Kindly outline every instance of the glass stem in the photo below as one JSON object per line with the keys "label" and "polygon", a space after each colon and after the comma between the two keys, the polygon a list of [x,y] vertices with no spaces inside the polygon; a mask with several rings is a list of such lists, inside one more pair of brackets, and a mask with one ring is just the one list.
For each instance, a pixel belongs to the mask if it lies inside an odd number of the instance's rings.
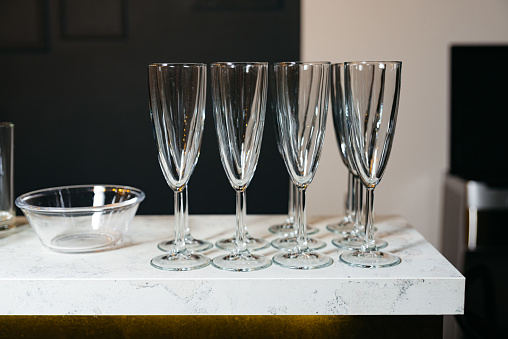
{"label": "glass stem", "polygon": [[354,177],[350,171],[348,174],[347,192],[346,201],[346,212],[345,214],[346,218],[350,219],[351,220],[353,216],[354,203]]}
{"label": "glass stem", "polygon": [[371,251],[375,250],[376,246],[374,236],[374,188],[367,188],[366,196],[365,217],[365,234],[364,243],[362,246],[362,251]]}
{"label": "glass stem", "polygon": [[295,210],[294,200],[296,185],[295,186],[290,178],[289,180],[289,188],[288,207],[288,217],[286,222],[289,224],[294,224]]}
{"label": "glass stem", "polygon": [[354,207],[354,220],[353,235],[362,235],[364,231],[363,228],[364,226],[362,218],[363,214],[363,186],[360,180],[357,176],[353,176],[354,196],[355,194]]}
{"label": "glass stem", "polygon": [[357,190],[355,186],[356,182],[356,178],[350,171],[348,174],[348,190],[347,195],[346,216],[350,219],[348,220],[354,221],[355,219],[356,209],[357,203],[356,198],[357,200]]}
{"label": "glass stem", "polygon": [[246,232],[246,195],[245,190],[237,190],[236,193],[236,241],[236,245],[235,252],[241,252],[246,251],[247,247],[246,240],[247,233]]}
{"label": "glass stem", "polygon": [[185,202],[184,198],[185,196],[183,191],[184,189],[179,190],[174,190],[174,209],[175,231],[175,239],[174,252],[180,252],[185,251],[186,247],[184,239],[185,227],[185,215],[184,206]]}
{"label": "glass stem", "polygon": [[185,227],[184,231],[184,235],[185,239],[190,238],[189,216],[188,207],[188,189],[187,185],[183,188],[184,200],[184,207],[183,205],[184,213],[184,227]]}
{"label": "glass stem", "polygon": [[297,187],[295,199],[296,204],[295,209],[296,214],[295,217],[295,226],[297,229],[297,241],[296,250],[300,253],[308,249],[308,243],[306,221],[306,210],[305,197],[306,187]]}

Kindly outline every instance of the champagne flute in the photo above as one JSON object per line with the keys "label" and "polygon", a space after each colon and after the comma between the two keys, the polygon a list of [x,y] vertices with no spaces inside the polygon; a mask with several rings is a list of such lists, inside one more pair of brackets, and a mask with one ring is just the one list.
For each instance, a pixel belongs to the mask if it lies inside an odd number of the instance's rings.
{"label": "champagne flute", "polygon": [[[194,238],[191,233],[190,230],[188,215],[188,188],[186,185],[183,190],[184,198],[184,204],[183,208],[184,212],[184,240],[188,251],[193,252],[202,252],[207,250],[213,247],[212,243],[208,242],[209,241]],[[158,244],[158,248],[164,252],[168,252],[172,251],[175,245],[175,239],[171,240],[163,241]]]}
{"label": "champagne flute", "polygon": [[[291,178],[289,178],[288,211],[288,215],[284,223],[270,226],[269,231],[274,234],[282,236],[285,238],[278,238],[271,242],[272,246],[278,249],[292,249],[296,244],[296,227],[294,226],[295,218],[296,202],[295,197],[297,194],[298,187],[293,182]],[[283,152],[281,148],[280,137],[280,131],[277,125],[276,119],[274,119],[275,135],[279,153],[283,156]],[[271,79],[272,97],[271,104],[272,102],[272,111],[276,111],[274,87],[274,78],[272,73]],[[307,234],[309,235],[317,233],[319,229],[311,225],[307,225]],[[313,241],[313,239],[309,239],[309,243]]]}
{"label": "champagne flute", "polygon": [[296,215],[295,222],[297,229],[297,238],[296,245],[290,252],[277,254],[273,258],[273,262],[285,268],[302,269],[315,269],[330,266],[334,262],[330,257],[309,250],[306,228],[305,201],[305,191],[313,178],[319,162],[325,131],[329,97],[330,79],[330,62],[282,62],[274,64],[274,84],[277,125],[280,132],[279,140],[283,158],[293,183],[298,186],[296,198]]}
{"label": "champagne flute", "polygon": [[[332,240],[332,244],[340,248],[352,250],[361,248],[364,242],[365,226],[363,219],[363,200],[364,192],[362,183],[358,176],[349,141],[349,136],[345,121],[345,112],[347,108],[345,104],[344,85],[344,63],[332,64],[332,81],[331,100],[334,125],[337,138],[341,152],[341,156],[349,171],[349,176],[351,180],[350,189],[352,209],[351,216],[353,220],[352,224],[352,228],[348,233],[346,228],[342,228],[342,233],[340,228],[331,225],[327,226],[328,229],[344,235],[340,237]],[[386,241],[378,240],[375,245],[379,249],[386,247],[387,245]],[[341,224],[334,224],[337,226]]]}
{"label": "champagne flute", "polygon": [[344,100],[343,65],[344,64],[332,64],[332,80],[331,95],[334,129],[341,159],[348,170],[348,176],[346,200],[346,211],[344,216],[338,223],[327,225],[326,228],[333,233],[346,234],[356,233],[358,225],[355,223],[358,204],[358,199],[357,182],[354,167],[352,170],[348,155],[348,146],[345,137],[344,126],[342,122],[342,114],[345,107]]}
{"label": "champagne flute", "polygon": [[170,252],[156,257],[151,260],[151,265],[157,269],[175,271],[186,271],[205,267],[210,264],[209,258],[200,254],[192,253],[187,249],[185,239],[186,207],[184,191],[191,175],[198,160],[205,117],[206,87],[206,65],[199,63],[185,63],[181,64],[157,63],[148,66],[150,112],[155,141],[157,145],[159,162],[161,169],[168,184],[174,193],[174,204],[175,238],[174,245]]}
{"label": "champagne flute", "polygon": [[[234,245],[229,255],[220,255],[212,260],[212,265],[220,269],[234,271],[251,271],[263,269],[271,265],[271,261],[264,256],[253,254],[249,251],[247,240],[246,211],[246,190],[253,176],[257,165],[261,144],[265,119],[267,90],[268,63],[264,62],[246,63],[224,62],[219,62],[211,64],[212,88],[212,93],[215,123],[222,163],[227,176],[236,193],[236,235],[233,241],[229,240],[227,242]],[[255,241],[269,246],[268,242],[260,239]]]}
{"label": "champagne flute", "polygon": [[365,221],[366,225],[364,242],[361,249],[342,253],[339,257],[341,261],[352,266],[370,268],[387,267],[399,264],[401,260],[398,256],[385,252],[379,251],[374,236],[374,190],[382,178],[390,153],[395,131],[398,109],[401,79],[401,62],[395,61],[393,62],[349,62],[344,64],[344,77],[346,102],[345,119],[351,145],[352,157],[359,176],[366,189]]}

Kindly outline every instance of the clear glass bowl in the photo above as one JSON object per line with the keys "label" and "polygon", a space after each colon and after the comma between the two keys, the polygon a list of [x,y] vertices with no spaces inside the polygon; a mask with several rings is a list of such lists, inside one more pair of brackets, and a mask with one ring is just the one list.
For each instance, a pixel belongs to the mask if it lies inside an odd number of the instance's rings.
{"label": "clear glass bowl", "polygon": [[54,251],[72,253],[95,252],[105,250],[117,245],[121,242],[136,212],[140,202],[144,200],[145,196],[144,192],[136,188],[126,186],[104,185],[78,185],[43,189],[24,194],[18,197],[15,202],[25,215],[44,246]]}

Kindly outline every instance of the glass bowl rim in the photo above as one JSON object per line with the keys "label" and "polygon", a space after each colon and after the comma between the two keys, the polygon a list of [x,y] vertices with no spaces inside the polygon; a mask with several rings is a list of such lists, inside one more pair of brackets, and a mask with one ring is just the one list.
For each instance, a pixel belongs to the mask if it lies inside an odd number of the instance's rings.
{"label": "glass bowl rim", "polygon": [[301,65],[329,65],[333,64],[329,61],[280,61],[274,63],[274,66],[279,66],[288,65],[292,66]]}
{"label": "glass bowl rim", "polygon": [[[395,61],[397,60],[389,61],[384,61],[366,60],[364,61],[347,61],[342,63],[342,64],[347,65],[351,65],[370,64],[374,65],[377,64],[385,64],[398,65],[402,65],[402,61]],[[339,64],[341,63],[336,63]]]}
{"label": "glass bowl rim", "polygon": [[[143,201],[147,195],[141,190],[134,187],[121,185],[103,184],[88,184],[84,185],[76,185],[52,187],[28,192],[19,196],[15,202],[16,206],[23,210],[29,210],[33,212],[50,213],[59,213],[94,212],[106,210],[111,210],[134,205]],[[115,188],[128,190],[134,193],[134,197],[124,201],[116,203],[97,206],[71,207],[42,207],[28,204],[25,200],[31,196],[43,194],[48,192],[66,189],[93,188],[98,186],[107,189]]]}
{"label": "glass bowl rim", "polygon": [[216,61],[216,62],[209,63],[211,67],[228,66],[244,66],[248,65],[257,66],[268,66],[269,63],[264,61],[255,61],[251,62],[245,61],[238,62],[234,61]]}
{"label": "glass bowl rim", "polygon": [[183,62],[181,63],[175,62],[177,63],[165,62],[156,62],[148,64],[148,67],[171,67],[184,66],[192,67],[190,66],[197,67],[204,67],[208,66],[204,63]]}

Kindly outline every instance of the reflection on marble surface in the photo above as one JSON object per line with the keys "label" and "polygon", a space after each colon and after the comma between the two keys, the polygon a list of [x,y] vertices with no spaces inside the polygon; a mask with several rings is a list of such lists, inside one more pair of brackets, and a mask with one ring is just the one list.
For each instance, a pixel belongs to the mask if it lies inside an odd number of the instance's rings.
{"label": "reflection on marble surface", "polygon": [[[157,243],[170,237],[173,229],[172,216],[136,216],[122,244],[110,251],[85,254],[62,254],[53,252],[43,247],[30,227],[20,225],[16,231],[0,239],[0,314],[81,314],[86,315],[129,314],[257,314],[261,315],[278,314],[338,314],[347,315],[384,314],[463,314],[465,279],[453,266],[415,230],[399,217],[377,217],[378,237],[389,242],[387,250],[400,256],[403,262],[395,267],[379,269],[363,269],[351,267],[339,262],[339,251],[330,242],[336,236],[324,228],[337,217],[309,217],[309,221],[321,230],[315,236],[328,244],[321,252],[334,258],[334,264],[327,268],[310,271],[289,270],[274,265],[264,270],[246,273],[221,271],[211,266],[200,270],[185,272],[166,272],[154,269],[149,264],[150,258],[159,253]],[[213,242],[234,230],[235,216],[190,216],[190,225],[195,235]],[[285,216],[273,215],[268,216],[250,215],[247,220],[250,233],[271,241],[277,237],[268,232],[268,226],[284,220]],[[224,252],[217,249],[212,249],[204,253],[210,257]],[[278,253],[276,249],[267,249],[259,252],[268,256]]]}

